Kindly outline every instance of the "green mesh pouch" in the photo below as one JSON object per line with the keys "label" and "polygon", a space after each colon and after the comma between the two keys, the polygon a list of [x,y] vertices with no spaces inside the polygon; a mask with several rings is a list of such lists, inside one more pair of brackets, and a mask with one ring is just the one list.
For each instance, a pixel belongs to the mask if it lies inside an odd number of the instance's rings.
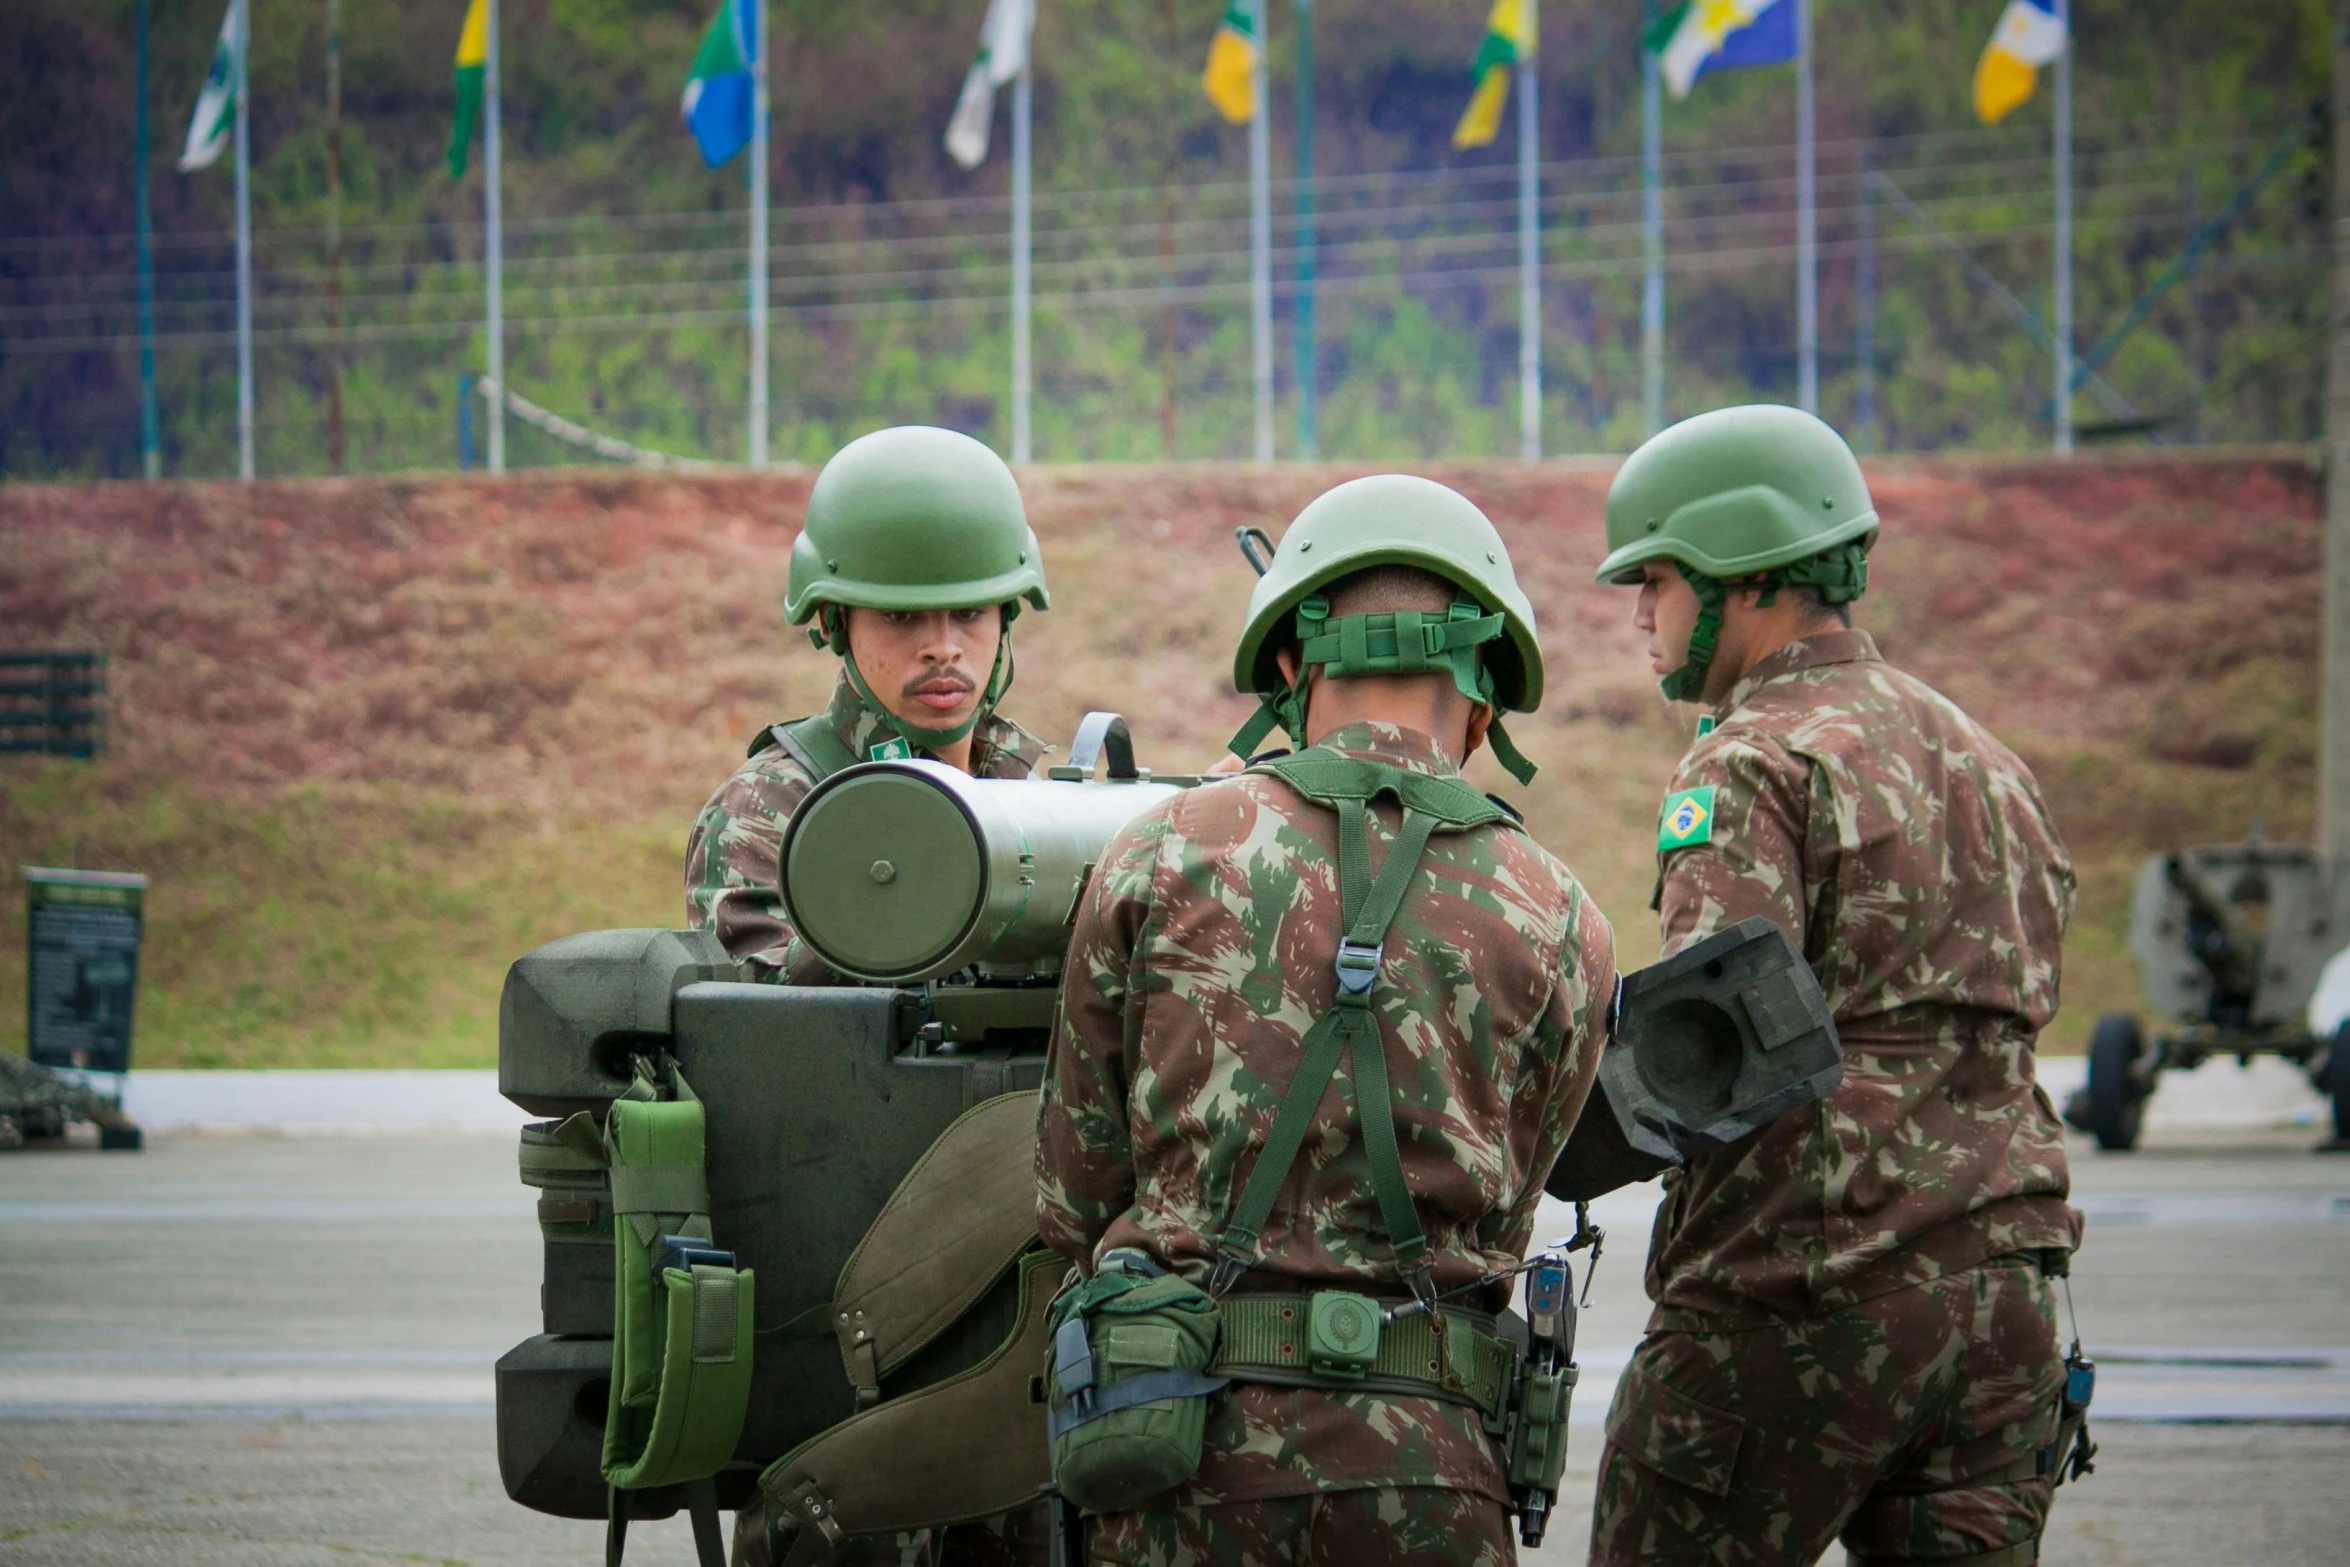
{"label": "green mesh pouch", "polygon": [[602,1455],[603,1472],[614,1493],[711,1477],[731,1459],[747,1412],[753,1337],[753,1275],[710,1241],[702,1107],[670,1061],[639,1058],[636,1082],[610,1108],[605,1128],[615,1251],[616,1297],[612,1375]]}
{"label": "green mesh pouch", "polygon": [[1196,1474],[1201,1461],[1209,1396],[1226,1386],[1226,1378],[1206,1374],[1219,1345],[1217,1304],[1206,1292],[1140,1254],[1122,1249],[1105,1256],[1098,1272],[1068,1288],[1054,1304],[1047,1361],[1048,1423],[1055,1482],[1064,1498],[1090,1512],[1131,1511]]}

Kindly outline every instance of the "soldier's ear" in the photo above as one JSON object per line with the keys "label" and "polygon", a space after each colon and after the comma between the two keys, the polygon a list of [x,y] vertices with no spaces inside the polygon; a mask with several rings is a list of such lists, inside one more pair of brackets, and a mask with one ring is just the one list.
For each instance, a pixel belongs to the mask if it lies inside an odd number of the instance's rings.
{"label": "soldier's ear", "polygon": [[1495,708],[1489,703],[1476,703],[1470,710],[1467,725],[1464,750],[1461,758],[1462,766],[1474,755],[1485,741],[1495,716]]}
{"label": "soldier's ear", "polygon": [[1295,686],[1298,677],[1299,661],[1295,650],[1288,647],[1276,647],[1273,654],[1276,665],[1285,686]]}

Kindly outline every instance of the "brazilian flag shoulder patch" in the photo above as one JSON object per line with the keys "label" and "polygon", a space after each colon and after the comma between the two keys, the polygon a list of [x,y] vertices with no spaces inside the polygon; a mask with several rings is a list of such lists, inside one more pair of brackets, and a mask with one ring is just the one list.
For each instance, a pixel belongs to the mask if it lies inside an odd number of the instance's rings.
{"label": "brazilian flag shoulder patch", "polygon": [[1663,803],[1658,834],[1659,853],[1710,843],[1713,835],[1715,786],[1707,785],[1670,794]]}

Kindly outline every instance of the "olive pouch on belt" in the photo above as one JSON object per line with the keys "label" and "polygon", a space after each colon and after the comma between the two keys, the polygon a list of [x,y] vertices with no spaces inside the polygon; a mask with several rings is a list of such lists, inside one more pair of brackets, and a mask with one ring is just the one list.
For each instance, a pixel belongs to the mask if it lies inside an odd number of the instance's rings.
{"label": "olive pouch on belt", "polygon": [[616,1302],[612,1374],[602,1458],[605,1479],[617,1492],[713,1476],[731,1458],[741,1432],[749,1393],[753,1334],[753,1276],[710,1240],[702,1107],[666,1057],[657,1064],[640,1059],[636,1084],[611,1106],[604,1131],[614,1223]]}
{"label": "olive pouch on belt", "polygon": [[1206,1292],[1135,1251],[1110,1252],[1095,1275],[1072,1286],[1055,1302],[1047,1361],[1048,1419],[1055,1482],[1064,1498],[1090,1512],[1130,1510],[1196,1474],[1202,1459],[1208,1396],[1224,1387],[1228,1379],[1206,1374],[1219,1346],[1218,1305]]}

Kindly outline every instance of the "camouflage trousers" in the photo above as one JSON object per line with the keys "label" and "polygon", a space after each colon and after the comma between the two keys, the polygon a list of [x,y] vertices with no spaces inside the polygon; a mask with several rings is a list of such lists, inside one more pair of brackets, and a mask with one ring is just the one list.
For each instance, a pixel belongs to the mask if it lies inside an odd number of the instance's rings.
{"label": "camouflage trousers", "polygon": [[1855,1564],[1945,1562],[1966,1567],[2024,1567],[2036,1561],[2053,1485],[2038,1473],[2037,1456],[2056,1435],[2063,1372],[2051,1291],[2035,1262],[2006,1258],[1787,1326],[1724,1333],[1653,1332],[1643,1341],[1616,1392],[1600,1467],[1590,1560],[1594,1567],[1809,1567],[1839,1538]]}
{"label": "camouflage trousers", "polygon": [[756,1493],[735,1517],[730,1567],[799,1567],[1023,1567],[1046,1567],[1051,1555],[1050,1511],[1041,1503],[981,1521],[890,1535],[851,1535],[837,1547],[827,1547],[819,1535],[795,1533],[781,1541],[771,1540],[764,1498]]}
{"label": "camouflage trousers", "polygon": [[1501,1504],[1474,1492],[1434,1486],[1362,1488],[1265,1499],[1170,1507],[1089,1518],[1086,1559],[1090,1567],[1406,1567],[1510,1567],[1515,1560],[1508,1515]]}

